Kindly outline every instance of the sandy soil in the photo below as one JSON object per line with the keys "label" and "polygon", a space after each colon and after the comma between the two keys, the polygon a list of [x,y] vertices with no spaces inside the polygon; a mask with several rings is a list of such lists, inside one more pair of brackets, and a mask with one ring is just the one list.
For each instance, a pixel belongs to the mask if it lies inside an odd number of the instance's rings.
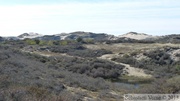
{"label": "sandy soil", "polygon": [[130,76],[143,77],[147,78],[151,78],[152,76],[153,75],[146,74],[143,69],[136,68],[129,65],[129,64],[120,63],[110,60],[113,58],[119,56],[116,54],[106,54],[108,55],[104,55],[98,58],[108,60],[117,64],[119,64],[125,66],[124,71],[128,73],[127,75]]}
{"label": "sandy soil", "polygon": [[126,35],[122,35],[118,37],[124,37],[133,39],[140,40],[150,38],[156,38],[150,35],[141,34],[135,35],[137,34],[124,34]]}

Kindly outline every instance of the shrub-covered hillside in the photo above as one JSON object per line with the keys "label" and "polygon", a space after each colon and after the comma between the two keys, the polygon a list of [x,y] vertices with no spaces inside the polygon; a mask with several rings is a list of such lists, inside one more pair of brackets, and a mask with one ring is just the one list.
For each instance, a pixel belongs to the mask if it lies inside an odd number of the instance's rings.
{"label": "shrub-covered hillside", "polygon": [[180,50],[177,46],[177,48],[173,47],[163,47],[165,48],[160,48],[139,53],[138,52],[134,53],[132,53],[128,55],[127,54],[122,56],[122,57],[111,59],[118,62],[122,62],[128,64],[129,64],[135,67],[140,68],[146,69],[154,72],[154,76],[155,74],[158,78],[159,76],[163,77],[166,76],[170,77],[175,75],[179,75],[180,73],[180,68],[179,70],[180,64],[180,59],[179,54]]}
{"label": "shrub-covered hillside", "polygon": [[[21,52],[20,50],[14,49],[8,46],[0,46],[0,100],[7,101],[27,101],[31,100],[36,101],[43,100],[54,101],[76,101],[84,99],[86,97],[92,98],[92,95],[87,94],[81,91],[77,91],[74,95],[68,88],[72,87],[76,89],[80,88],[88,91],[92,91],[99,92],[105,90],[106,93],[109,93],[108,89],[110,90],[114,89],[112,84],[106,81],[105,79],[118,78],[122,72],[123,66],[111,63],[107,61],[95,59],[88,58],[86,59],[74,57],[66,57],[62,56],[50,57],[45,57],[37,54],[33,54],[25,52]],[[120,85],[118,88],[121,89]],[[118,97],[116,95],[115,99]]]}

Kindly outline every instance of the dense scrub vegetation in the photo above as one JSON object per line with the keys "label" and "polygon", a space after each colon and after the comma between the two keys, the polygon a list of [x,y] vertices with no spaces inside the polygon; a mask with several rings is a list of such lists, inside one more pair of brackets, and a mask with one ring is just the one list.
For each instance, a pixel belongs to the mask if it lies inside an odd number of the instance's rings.
{"label": "dense scrub vegetation", "polygon": [[155,41],[158,43],[172,43],[179,44],[180,42],[180,35],[176,34],[171,34],[173,35],[168,35],[164,36],[161,38],[154,40]]}
{"label": "dense scrub vegetation", "polygon": [[121,37],[123,38],[119,38],[115,40],[106,40],[105,43],[107,44],[120,43],[155,43],[155,41],[151,40],[138,40],[129,38]]}
{"label": "dense scrub vegetation", "polygon": [[97,57],[101,56],[105,54],[110,54],[113,52],[104,49],[96,50],[94,50],[88,49],[81,45],[75,44],[77,45],[71,45],[61,46],[57,46],[49,47],[49,50],[56,53],[64,53],[68,54],[72,56],[87,57]]}
{"label": "dense scrub vegetation", "polygon": [[122,75],[122,70],[124,67],[124,66],[117,64],[115,64],[111,62],[104,60],[100,60],[96,58],[87,58],[75,57],[63,56],[59,55],[59,56],[48,57],[44,57],[37,55],[30,55],[31,58],[43,63],[44,63],[50,67],[50,68],[63,69],[70,71],[74,73],[82,74],[86,74],[87,75],[95,78],[99,77],[107,79],[113,78],[117,78]]}
{"label": "dense scrub vegetation", "polygon": [[[140,89],[135,90],[135,93],[141,93],[139,94],[145,93],[154,94],[158,93],[159,94],[180,93],[180,81],[179,83],[180,77],[179,78],[180,72],[180,60],[178,59],[176,60],[175,58],[179,58],[179,53],[178,51],[175,55],[174,52],[172,55],[172,52],[179,50],[179,47],[162,47],[164,48],[159,48],[146,51],[139,51],[133,52],[129,54],[124,54],[123,56],[116,58],[114,58],[111,60],[124,63],[129,64],[134,67],[141,68],[147,70],[146,72],[151,74],[155,77],[153,82],[150,84],[142,86],[142,88]],[[139,54],[143,57],[141,59],[137,59],[137,57]]]}
{"label": "dense scrub vegetation", "polygon": [[[46,51],[47,51],[47,50],[52,52],[59,53],[65,53],[72,56],[87,57],[97,57],[101,56],[105,54],[110,54],[113,52],[103,49],[95,50],[87,49],[87,48],[83,46],[83,44],[92,43],[91,41],[88,41],[88,39],[84,41],[84,40],[81,42],[76,41],[72,40],[68,40],[54,41],[37,40],[25,39],[26,40],[18,41],[9,41],[4,43],[6,44],[10,44],[15,46],[15,48],[22,48],[26,46],[36,46],[36,49],[33,50]],[[46,46],[45,48],[43,47]],[[41,48],[42,47],[44,48]]]}
{"label": "dense scrub vegetation", "polygon": [[[33,100],[34,98],[32,97],[36,97],[38,100],[38,97],[44,98],[43,97],[51,92],[52,93],[57,93],[63,91],[65,88],[62,83],[59,82],[49,78],[47,78],[44,76],[42,75],[46,75],[48,71],[48,70],[43,69],[45,68],[45,65],[41,63],[31,59],[29,59],[21,53],[18,51],[9,49],[9,47],[0,47],[0,72],[0,97],[1,100],[7,100],[5,101],[16,100],[21,101],[25,100],[26,96],[29,100]],[[42,78],[46,78],[47,79],[42,79]],[[49,97],[51,96],[46,96]]]}
{"label": "dense scrub vegetation", "polygon": [[51,46],[56,45],[68,45],[79,44],[83,44],[81,43],[86,44],[94,44],[95,40],[91,39],[83,39],[79,37],[75,40],[46,40],[32,39],[25,39],[21,41],[24,42],[30,45],[47,45]]}
{"label": "dense scrub vegetation", "polygon": [[[25,53],[15,49],[11,49],[11,47],[7,46],[0,46],[0,100],[12,100],[25,101],[34,100],[32,101],[46,100],[63,101],[76,101],[84,98],[84,96],[89,96],[80,92],[76,94],[72,94],[67,90],[67,86],[70,87],[80,88],[92,91],[96,91],[107,90],[106,94],[109,92],[108,89],[113,89],[115,90],[114,86],[105,80],[107,78],[116,78],[120,76],[122,71],[123,66],[114,64],[110,62],[101,60],[93,59],[85,59],[74,57],[75,58],[69,57],[64,57],[60,56],[54,57],[45,57],[35,54]],[[119,85],[118,88],[122,88]]]}
{"label": "dense scrub vegetation", "polygon": [[[87,48],[82,44],[86,44],[83,39],[73,40],[49,41],[36,40],[24,39],[26,40],[12,41],[5,41],[2,43],[0,43],[0,100],[5,101],[31,101],[29,100],[38,101],[43,100],[52,101],[80,101],[86,97],[91,98],[95,98],[92,95],[97,95],[98,99],[96,100],[111,100],[111,98],[118,100],[123,98],[121,94],[126,93],[148,93],[152,94],[157,93],[180,93],[179,79],[180,69],[180,61],[175,59],[180,57],[179,53],[172,53],[179,49],[179,47],[166,47],[154,49],[150,49],[142,51],[138,51],[127,54],[119,54],[119,57],[111,59],[114,61],[129,64],[135,67],[144,69],[150,71],[146,73],[154,74],[153,75],[155,78],[148,84],[142,85],[137,88],[132,84],[120,83],[123,81],[116,81],[123,77],[124,66],[105,60],[97,58],[105,54],[110,54],[113,52],[102,49],[92,50]],[[58,54],[60,55],[47,56],[43,56],[35,53],[34,51],[47,53],[46,52]],[[116,41],[108,44],[123,42],[122,40]],[[139,55],[144,57],[140,59],[136,59]],[[93,45],[95,41],[90,40],[88,44],[92,42]],[[65,53],[67,55],[62,55],[61,53]],[[146,44],[150,42],[149,41],[144,43]],[[132,40],[133,43],[136,40]],[[96,94],[90,94],[94,92]],[[75,89],[72,91],[70,90]]]}
{"label": "dense scrub vegetation", "polygon": [[169,79],[165,78],[161,78],[157,79],[153,82],[152,83],[152,84],[144,86],[140,89],[138,89],[134,92],[136,93],[145,94],[143,93],[148,94],[179,94],[180,92],[180,84],[179,86],[180,82],[180,76],[175,76]]}
{"label": "dense scrub vegetation", "polygon": [[146,69],[154,72],[154,75],[158,77],[163,77],[165,76],[170,77],[174,75],[179,75],[180,73],[179,69],[180,63],[179,59],[178,61],[173,60],[171,56],[168,52],[174,50],[178,49],[180,48],[166,47],[161,49],[159,49],[161,48],[150,51],[144,52],[143,54],[146,58],[139,60],[138,61],[135,57],[137,53],[133,53],[129,55],[124,55],[123,57],[111,59],[118,62],[122,62],[128,64],[129,64],[135,67]]}

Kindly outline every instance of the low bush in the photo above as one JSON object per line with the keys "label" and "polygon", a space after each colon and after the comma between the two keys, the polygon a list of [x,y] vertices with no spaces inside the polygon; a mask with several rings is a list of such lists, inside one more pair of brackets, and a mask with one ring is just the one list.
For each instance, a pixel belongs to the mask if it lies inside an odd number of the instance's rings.
{"label": "low bush", "polygon": [[59,46],[49,47],[50,51],[58,53],[65,53],[72,56],[87,57],[97,57],[101,56],[105,54],[110,54],[113,52],[104,49],[94,50],[88,49],[81,45],[75,44],[77,45],[71,45]]}
{"label": "low bush", "polygon": [[151,51],[145,52],[142,54],[148,58],[149,59],[143,59],[139,60],[135,59],[133,55],[135,55],[138,53],[134,54],[129,55],[131,56],[124,55],[123,57],[115,58],[111,59],[114,61],[120,62],[124,63],[129,64],[135,67],[140,68],[146,69],[154,72],[155,77],[162,77],[166,76],[168,77],[172,77],[172,76],[180,73],[178,69],[177,68],[178,65],[180,61],[175,61],[173,60],[168,52],[168,51],[173,49],[173,50],[177,48],[165,47],[162,49],[156,49]]}
{"label": "low bush", "polygon": [[155,80],[151,85],[147,85],[143,87],[142,88],[137,90],[136,93],[140,93],[143,94],[141,93],[156,94],[178,94],[180,91],[180,85],[178,84],[180,84],[179,80],[180,82],[179,78],[180,79],[178,75],[177,77],[169,78],[171,79],[165,78],[160,78]]}
{"label": "low bush", "polygon": [[[0,56],[2,59],[0,62],[0,100],[6,100],[10,101],[12,100],[23,101],[27,101],[31,100],[36,101],[43,100],[52,101],[50,100],[57,101],[62,101],[66,100],[71,101],[82,100],[86,96],[90,96],[81,93],[83,92],[77,93],[72,93],[66,90],[69,87],[85,89],[91,91],[96,91],[98,92],[102,90],[108,89],[112,89],[110,82],[108,82],[104,79],[115,78],[120,77],[123,67],[124,66],[114,64],[114,63],[102,60],[99,60],[95,58],[90,58],[68,57],[61,56],[45,57],[29,53],[18,51],[13,49],[9,48],[1,48],[0,51],[2,53]],[[4,57],[4,53],[7,53]]]}

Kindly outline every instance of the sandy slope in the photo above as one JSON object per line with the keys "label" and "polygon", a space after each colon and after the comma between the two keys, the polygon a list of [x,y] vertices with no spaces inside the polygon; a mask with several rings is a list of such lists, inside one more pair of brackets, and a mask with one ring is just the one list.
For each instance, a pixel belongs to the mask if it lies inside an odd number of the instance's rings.
{"label": "sandy slope", "polygon": [[155,36],[149,35],[143,33],[129,32],[129,33],[122,35],[118,36],[120,37],[124,37],[138,40],[141,40],[149,38],[157,38]]}
{"label": "sandy slope", "polygon": [[128,64],[120,63],[113,61],[111,59],[119,55],[116,54],[108,54],[104,55],[98,58],[103,59],[105,59],[115,63],[118,64],[125,66],[124,71],[129,73],[126,75],[130,76],[143,77],[147,78],[151,78],[152,76],[153,75],[146,74],[143,69],[136,68],[129,65]]}
{"label": "sandy slope", "polygon": [[118,37],[124,37],[138,40],[141,40],[149,38],[154,38],[152,36],[144,35],[133,35],[129,34],[127,35],[123,35]]}

